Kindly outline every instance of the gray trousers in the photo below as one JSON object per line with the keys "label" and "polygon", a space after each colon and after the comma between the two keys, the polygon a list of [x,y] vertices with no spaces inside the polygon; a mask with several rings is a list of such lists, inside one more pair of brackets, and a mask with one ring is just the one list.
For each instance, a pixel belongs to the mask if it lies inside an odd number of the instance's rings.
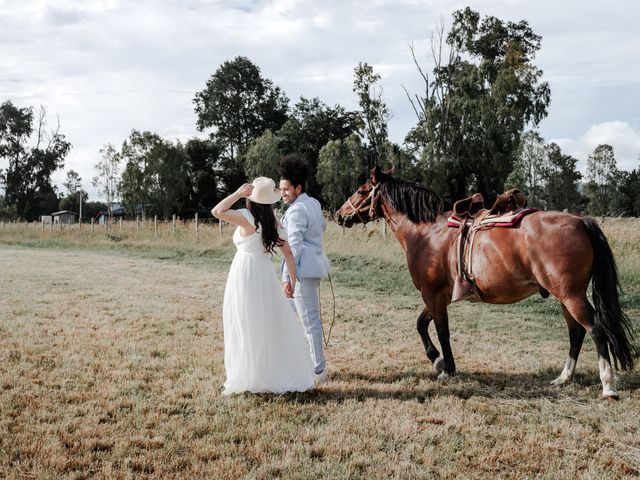
{"label": "gray trousers", "polygon": [[295,288],[293,302],[290,302],[297,313],[303,325],[310,347],[311,355],[314,362],[314,367],[315,373],[320,373],[325,369],[326,363],[323,348],[323,336],[319,305],[318,288],[321,278],[305,278],[298,281]]}

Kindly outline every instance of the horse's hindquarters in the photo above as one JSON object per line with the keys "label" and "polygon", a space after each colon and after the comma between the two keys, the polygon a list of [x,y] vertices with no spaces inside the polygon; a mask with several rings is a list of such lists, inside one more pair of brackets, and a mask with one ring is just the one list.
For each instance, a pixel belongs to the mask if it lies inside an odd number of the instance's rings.
{"label": "horse's hindquarters", "polygon": [[585,294],[591,275],[593,252],[591,243],[581,219],[573,215],[557,212],[537,212],[524,218],[518,228],[497,228],[477,232],[472,254],[472,269],[482,300],[489,303],[513,303],[538,293],[543,289],[548,291],[562,301],[565,297]]}

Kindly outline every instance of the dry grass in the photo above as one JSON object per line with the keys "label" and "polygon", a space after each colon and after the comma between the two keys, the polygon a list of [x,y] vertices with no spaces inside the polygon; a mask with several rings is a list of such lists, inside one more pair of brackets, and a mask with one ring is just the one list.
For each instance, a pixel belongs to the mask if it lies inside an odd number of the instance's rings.
{"label": "dry grass", "polygon": [[[633,478],[640,474],[640,374],[620,374],[620,402],[601,402],[593,342],[586,340],[575,384],[561,390],[548,386],[562,366],[568,347],[566,330],[557,305],[536,299],[517,307],[463,304],[451,307],[452,342],[459,374],[444,384],[436,382],[414,327],[420,303],[393,268],[404,263],[394,239],[381,237],[378,226],[364,231],[331,229],[327,235],[328,250],[337,263],[334,279],[339,313],[327,354],[332,381],[313,392],[279,396],[260,395],[220,396],[224,376],[220,303],[230,256],[228,233],[221,237],[213,228],[196,240],[191,229],[157,237],[125,229],[118,240],[97,232],[37,232],[20,226],[0,229],[0,422],[0,478]],[[628,311],[637,321],[640,313],[636,298],[640,291],[639,229],[634,221],[605,221],[605,229],[618,256],[624,285],[630,296]],[[390,268],[378,273],[378,292],[358,283],[350,264],[362,269]],[[323,284],[323,310],[330,310],[329,289]]]}

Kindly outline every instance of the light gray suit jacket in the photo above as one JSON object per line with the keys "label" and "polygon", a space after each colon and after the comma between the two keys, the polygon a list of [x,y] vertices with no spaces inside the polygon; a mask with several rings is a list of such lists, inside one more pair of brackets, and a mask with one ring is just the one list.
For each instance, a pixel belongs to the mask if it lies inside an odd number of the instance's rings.
{"label": "light gray suit jacket", "polygon": [[[324,252],[323,241],[323,233],[326,229],[326,223],[323,217],[320,202],[303,192],[288,208],[282,220],[288,238],[287,239],[296,263],[297,273],[297,278],[325,278],[330,271],[330,262]],[[286,263],[283,262],[282,271],[282,282],[288,282],[290,278]]]}

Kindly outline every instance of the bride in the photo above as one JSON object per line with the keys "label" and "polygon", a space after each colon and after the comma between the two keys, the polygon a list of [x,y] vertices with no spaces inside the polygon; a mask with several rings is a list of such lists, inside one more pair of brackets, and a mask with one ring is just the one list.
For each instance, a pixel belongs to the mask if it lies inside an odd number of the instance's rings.
{"label": "bride", "polygon": [[[219,219],[237,226],[232,238],[237,250],[231,265],[225,289],[223,306],[224,356],[226,374],[223,395],[248,391],[256,393],[263,392],[279,393],[308,390],[314,386],[314,368],[304,331],[283,292],[271,260],[275,247],[280,248],[290,272],[295,272],[295,263],[283,231],[279,229],[272,207],[281,197],[273,180],[265,177],[258,177],[250,184],[244,184],[234,193],[225,198],[212,209],[212,214]],[[246,209],[232,210],[232,206],[242,198],[246,198]]]}

